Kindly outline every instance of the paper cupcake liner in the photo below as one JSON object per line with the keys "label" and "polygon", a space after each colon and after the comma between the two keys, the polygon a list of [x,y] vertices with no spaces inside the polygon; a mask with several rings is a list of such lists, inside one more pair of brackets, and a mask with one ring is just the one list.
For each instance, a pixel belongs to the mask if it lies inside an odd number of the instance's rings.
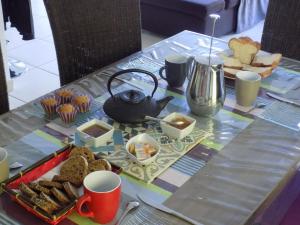
{"label": "paper cupcake liner", "polygon": [[88,102],[80,104],[76,104],[74,101],[74,98],[72,98],[72,104],[76,106],[78,111],[81,113],[84,113],[89,111],[91,106],[92,100],[92,98],[88,95],[83,94],[81,95],[76,95],[79,96],[87,96],[89,100]]}
{"label": "paper cupcake liner", "polygon": [[59,111],[59,107],[57,111],[57,112],[59,115],[61,119],[64,123],[70,123],[74,121],[77,113],[77,110],[75,109],[71,112],[68,113]]}
{"label": "paper cupcake liner", "polygon": [[[46,114],[50,116],[50,115],[54,115],[56,112],[56,111],[58,104],[53,105],[49,105],[44,103],[41,101],[40,103],[44,110]],[[46,97],[42,99],[54,98],[50,96],[51,97]]]}
{"label": "paper cupcake liner", "polygon": [[[69,103],[71,103],[73,96],[73,95],[66,97],[67,96],[63,96],[59,95],[56,91],[55,95],[57,100],[59,104],[59,105]],[[73,91],[68,89],[63,89],[69,91],[73,93]]]}

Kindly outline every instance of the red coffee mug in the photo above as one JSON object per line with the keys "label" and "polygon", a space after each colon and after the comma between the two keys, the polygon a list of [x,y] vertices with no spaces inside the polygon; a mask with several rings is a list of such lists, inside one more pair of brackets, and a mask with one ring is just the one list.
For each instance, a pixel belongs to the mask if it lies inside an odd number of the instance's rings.
{"label": "red coffee mug", "polygon": [[[78,213],[82,216],[89,217],[93,219],[96,223],[105,224],[111,222],[117,214],[119,208],[121,196],[121,180],[120,176],[110,171],[95,171],[86,176],[83,182],[84,188],[84,196],[80,197],[76,205]],[[82,207],[85,203],[88,207],[88,212],[82,211]]]}

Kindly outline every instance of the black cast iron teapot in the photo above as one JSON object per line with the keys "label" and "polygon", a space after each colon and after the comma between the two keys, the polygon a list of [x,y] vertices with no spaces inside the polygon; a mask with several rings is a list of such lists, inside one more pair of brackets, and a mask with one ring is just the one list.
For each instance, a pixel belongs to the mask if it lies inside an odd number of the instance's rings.
{"label": "black cast iron teapot", "polygon": [[[105,113],[110,117],[115,120],[121,123],[139,123],[145,121],[145,116],[150,116],[155,117],[159,115],[163,108],[167,105],[169,101],[173,99],[173,96],[168,96],[160,100],[154,100],[153,96],[158,86],[158,81],[154,74],[150,72],[144,70],[138,69],[127,69],[118,72],[111,76],[108,81],[107,86],[108,91],[111,96],[104,104],[103,108]],[[145,94],[140,91],[134,90],[130,90],[124,91],[114,95],[111,90],[111,83],[116,77],[126,73],[130,73],[135,72],[142,73],[146,74],[152,77],[155,86],[152,92],[151,96],[145,96]]]}

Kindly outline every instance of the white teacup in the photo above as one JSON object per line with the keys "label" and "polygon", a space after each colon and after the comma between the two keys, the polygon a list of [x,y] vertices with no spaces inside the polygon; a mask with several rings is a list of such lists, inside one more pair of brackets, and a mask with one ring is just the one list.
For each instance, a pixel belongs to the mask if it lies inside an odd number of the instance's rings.
{"label": "white teacup", "polygon": [[7,179],[9,176],[9,170],[8,159],[8,155],[7,151],[3,148],[0,148],[0,183]]}

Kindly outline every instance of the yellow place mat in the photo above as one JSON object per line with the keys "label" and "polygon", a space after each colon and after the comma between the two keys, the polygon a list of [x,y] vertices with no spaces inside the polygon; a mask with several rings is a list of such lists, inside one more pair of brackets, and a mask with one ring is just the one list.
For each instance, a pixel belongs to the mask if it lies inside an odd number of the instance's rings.
{"label": "yellow place mat", "polygon": [[134,177],[147,183],[151,182],[158,176],[185,154],[198,144],[204,139],[210,135],[203,130],[196,128],[194,130],[191,134],[180,140],[171,139],[167,136],[163,134],[160,128],[155,128],[153,129],[147,129],[146,133],[153,137],[161,146],[161,150],[154,162],[149,165],[145,166],[140,165],[130,159],[127,154],[126,150],[124,146],[115,147],[115,151],[111,154],[106,157],[109,161],[123,168],[124,172]]}

